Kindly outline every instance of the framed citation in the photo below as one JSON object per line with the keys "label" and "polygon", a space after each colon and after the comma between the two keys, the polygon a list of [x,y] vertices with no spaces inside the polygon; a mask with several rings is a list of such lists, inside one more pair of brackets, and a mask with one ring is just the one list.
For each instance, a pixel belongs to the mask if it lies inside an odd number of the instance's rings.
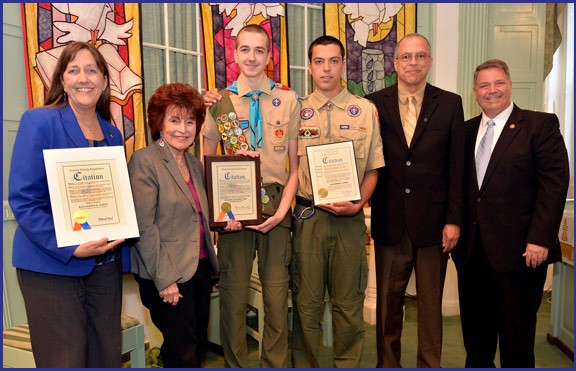
{"label": "framed citation", "polygon": [[314,205],[345,201],[356,201],[361,199],[353,142],[350,141],[318,145],[313,145],[306,147],[314,202]]}
{"label": "framed citation", "polygon": [[66,149],[51,149],[43,151],[51,204],[58,247],[72,246],[106,237],[110,240],[139,237],[139,233],[123,146],[110,146],[108,147],[74,148]]}
{"label": "framed citation", "polygon": [[204,156],[207,191],[209,207],[209,224],[211,228],[222,227],[226,226],[228,220],[235,219],[245,225],[261,224],[262,220],[261,185],[260,162],[259,157],[252,158],[248,156],[234,155],[216,155],[212,156]]}

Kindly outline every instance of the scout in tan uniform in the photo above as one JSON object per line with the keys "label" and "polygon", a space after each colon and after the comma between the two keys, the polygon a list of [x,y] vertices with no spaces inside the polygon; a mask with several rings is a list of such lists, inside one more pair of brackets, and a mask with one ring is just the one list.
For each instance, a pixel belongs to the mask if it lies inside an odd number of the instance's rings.
{"label": "scout in tan uniform", "polygon": [[[299,121],[300,103],[296,94],[288,88],[275,83],[266,76],[264,70],[270,60],[270,43],[268,35],[264,29],[256,25],[248,25],[237,34],[235,56],[241,72],[237,80],[223,92],[224,98],[211,108],[204,127],[204,151],[206,155],[215,154],[218,143],[222,140],[224,153],[260,156],[261,162],[263,213],[266,219],[262,224],[255,226],[246,226],[241,232],[221,233],[217,243],[220,272],[220,332],[226,367],[249,367],[246,338],[246,311],[250,279],[255,252],[258,251],[258,271],[262,287],[265,316],[261,361],[263,367],[288,367],[288,330],[287,325],[290,251],[291,204],[297,189],[297,137]],[[288,157],[290,170],[285,170]],[[259,102],[259,110],[254,108]]]}
{"label": "scout in tan uniform", "polygon": [[[293,239],[293,297],[295,321],[292,337],[292,356],[294,367],[319,367],[317,356],[324,296],[327,288],[332,306],[334,345],[334,367],[359,367],[364,338],[363,309],[367,279],[365,224],[363,206],[369,199],[376,185],[378,173],[376,169],[384,166],[383,153],[375,106],[367,100],[351,94],[339,83],[344,64],[344,49],[339,40],[330,36],[321,36],[312,43],[309,49],[310,71],[316,85],[315,91],[303,100],[300,116],[301,124],[298,137],[299,185],[295,213],[296,221]],[[306,153],[306,146],[346,141],[354,141],[355,156],[362,200],[353,202],[340,202],[313,207],[313,197]]]}

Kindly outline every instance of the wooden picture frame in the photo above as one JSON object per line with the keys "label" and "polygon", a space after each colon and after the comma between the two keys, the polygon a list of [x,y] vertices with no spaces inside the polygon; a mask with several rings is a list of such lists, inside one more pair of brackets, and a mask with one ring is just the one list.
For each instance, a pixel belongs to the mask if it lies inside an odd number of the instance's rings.
{"label": "wooden picture frame", "polygon": [[261,183],[260,158],[237,155],[213,155],[204,157],[206,185],[209,207],[209,225],[211,229],[226,226],[228,220],[233,219],[239,221],[244,225],[254,225],[262,223]]}

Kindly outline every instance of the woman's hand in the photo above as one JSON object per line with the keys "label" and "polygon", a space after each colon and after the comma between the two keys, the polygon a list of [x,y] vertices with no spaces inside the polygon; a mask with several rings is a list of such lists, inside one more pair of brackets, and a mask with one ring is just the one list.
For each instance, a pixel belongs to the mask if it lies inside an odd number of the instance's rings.
{"label": "woman's hand", "polygon": [[224,231],[227,232],[229,232],[238,231],[242,229],[242,225],[241,222],[238,221],[233,219],[234,220],[228,220],[227,223],[226,227],[224,227]]}
{"label": "woman's hand", "polygon": [[86,242],[78,246],[74,251],[73,256],[77,258],[84,258],[103,254],[109,250],[124,242],[124,239],[120,239],[109,242],[107,237],[104,237],[98,240]]}
{"label": "woman's hand", "polygon": [[178,304],[179,301],[183,296],[179,293],[179,289],[176,283],[173,283],[161,291],[159,292],[159,296],[162,298],[165,303],[169,303],[174,306]]}

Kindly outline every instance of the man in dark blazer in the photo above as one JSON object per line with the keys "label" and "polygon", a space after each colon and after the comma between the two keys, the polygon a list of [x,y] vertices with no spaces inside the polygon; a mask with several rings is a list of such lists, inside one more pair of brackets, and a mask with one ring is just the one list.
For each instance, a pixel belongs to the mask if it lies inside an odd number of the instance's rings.
{"label": "man in dark blazer", "polygon": [[377,290],[377,339],[378,367],[400,367],[401,346],[400,342],[403,323],[403,309],[405,292],[412,270],[415,269],[418,307],[418,340],[417,367],[440,367],[442,340],[442,297],[449,250],[456,246],[463,216],[464,166],[464,119],[461,97],[426,83],[426,77],[432,63],[429,41],[419,34],[408,34],[397,44],[394,63],[398,78],[397,84],[367,96],[377,106],[386,167],[380,168],[377,185],[372,197],[372,236],[375,241],[375,255]]}
{"label": "man in dark blazer", "polygon": [[[493,367],[498,343],[501,367],[535,367],[534,348],[537,314],[541,302],[548,264],[562,259],[557,236],[564,208],[569,180],[569,167],[567,153],[556,115],[521,109],[511,102],[512,84],[506,62],[494,59],[478,65],[474,75],[474,94],[484,113],[466,122],[466,185],[467,189],[465,221],[460,242],[452,253],[458,272],[459,296],[463,335],[466,352],[466,367]],[[482,153],[487,151],[486,161],[481,161]]]}

